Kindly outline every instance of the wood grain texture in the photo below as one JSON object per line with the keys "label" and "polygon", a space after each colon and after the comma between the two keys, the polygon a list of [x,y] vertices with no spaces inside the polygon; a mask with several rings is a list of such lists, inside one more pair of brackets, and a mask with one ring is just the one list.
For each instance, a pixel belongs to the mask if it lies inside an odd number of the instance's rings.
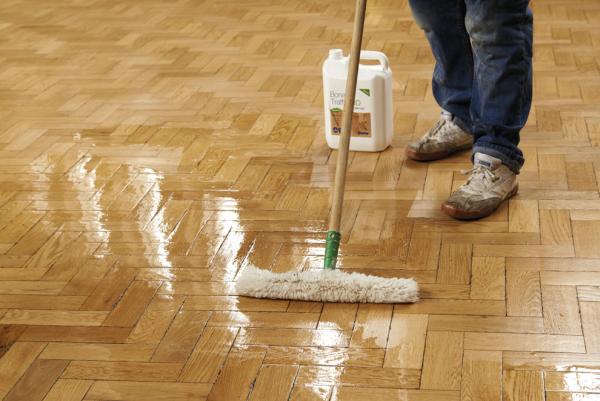
{"label": "wood grain texture", "polygon": [[431,331],[427,335],[425,354],[423,364],[423,372],[421,382],[421,388],[425,389],[448,390],[460,390],[463,346],[463,334],[450,332],[435,332]]}
{"label": "wood grain texture", "polygon": [[504,371],[503,384],[503,399],[509,401],[525,400],[538,401],[544,401],[544,390],[541,372],[531,371],[509,371]]}
{"label": "wood grain texture", "polygon": [[93,381],[68,379],[59,379],[54,384],[50,390],[43,399],[43,401],[80,401],[83,399],[93,383]]}
{"label": "wood grain texture", "polygon": [[264,355],[264,351],[244,350],[239,350],[231,353],[208,397],[209,400],[246,400],[251,390],[255,379],[258,374]]}
{"label": "wood grain texture", "polygon": [[263,365],[257,377],[250,399],[256,401],[260,400],[269,401],[275,401],[289,398],[293,383],[298,371],[298,366]]}
{"label": "wood grain texture", "polygon": [[542,292],[545,332],[551,334],[581,335],[581,324],[579,306],[577,299],[576,287],[570,286],[543,286]]}
{"label": "wood grain texture", "polygon": [[384,363],[384,367],[391,367],[411,369],[421,369],[423,362],[423,356],[425,345],[425,336],[427,329],[428,319],[426,315],[404,315],[396,314],[392,319],[385,357]]}
{"label": "wood grain texture", "polygon": [[488,299],[505,300],[505,263],[504,258],[480,257],[473,257],[472,262],[470,296],[471,299]]}
{"label": "wood grain texture", "polygon": [[600,338],[597,333],[600,323],[600,303],[596,302],[580,302],[581,312],[581,316],[585,338],[586,348],[587,352],[594,353],[600,353]]}
{"label": "wood grain texture", "polygon": [[535,272],[510,270],[506,274],[506,278],[507,286],[506,290],[507,316],[541,316],[542,314],[540,279],[539,273]]}
{"label": "wood grain texture", "polygon": [[8,401],[23,400],[42,400],[49,390],[61,375],[69,363],[68,361],[60,360],[40,360],[34,362],[10,391],[3,399]]}
{"label": "wood grain texture", "polygon": [[387,341],[390,328],[390,323],[392,316],[392,305],[376,305],[364,304],[359,306],[350,343],[351,347],[375,348],[376,347],[385,348]]}
{"label": "wood grain texture", "polygon": [[502,399],[502,353],[491,351],[465,351],[464,355],[462,377],[461,401],[470,401],[481,400],[490,401]]}

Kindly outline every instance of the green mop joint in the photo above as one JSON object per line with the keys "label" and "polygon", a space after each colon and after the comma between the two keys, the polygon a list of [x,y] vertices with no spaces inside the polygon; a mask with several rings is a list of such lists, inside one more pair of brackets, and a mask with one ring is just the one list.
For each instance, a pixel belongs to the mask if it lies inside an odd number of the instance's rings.
{"label": "green mop joint", "polygon": [[337,260],[339,247],[341,236],[339,232],[332,230],[327,231],[324,263],[324,269],[335,269],[336,264]]}

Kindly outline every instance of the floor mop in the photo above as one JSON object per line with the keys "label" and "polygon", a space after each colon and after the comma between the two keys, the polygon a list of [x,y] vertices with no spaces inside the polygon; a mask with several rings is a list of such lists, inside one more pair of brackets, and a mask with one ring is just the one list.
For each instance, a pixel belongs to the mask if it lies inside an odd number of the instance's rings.
{"label": "floor mop", "polygon": [[[405,303],[418,301],[418,285],[413,279],[393,278],[386,278],[356,273],[346,273],[335,269],[341,236],[339,231],[341,218],[352,123],[352,107],[343,107],[343,121],[334,183],[333,198],[326,241],[324,269],[297,272],[275,273],[250,266],[243,269],[237,277],[236,290],[239,295],[262,298],[316,301],[320,302]],[[357,0],[348,74],[345,93],[344,105],[354,105],[366,6],[366,0]]]}

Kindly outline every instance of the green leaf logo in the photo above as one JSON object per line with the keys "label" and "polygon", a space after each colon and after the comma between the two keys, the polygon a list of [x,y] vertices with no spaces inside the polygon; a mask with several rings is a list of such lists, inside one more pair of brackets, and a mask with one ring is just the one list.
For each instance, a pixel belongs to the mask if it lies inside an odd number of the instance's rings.
{"label": "green leaf logo", "polygon": [[331,111],[334,112],[340,112],[343,110],[339,108],[332,108]]}
{"label": "green leaf logo", "polygon": [[362,92],[368,96],[370,96],[370,90],[368,89],[360,89],[361,93]]}

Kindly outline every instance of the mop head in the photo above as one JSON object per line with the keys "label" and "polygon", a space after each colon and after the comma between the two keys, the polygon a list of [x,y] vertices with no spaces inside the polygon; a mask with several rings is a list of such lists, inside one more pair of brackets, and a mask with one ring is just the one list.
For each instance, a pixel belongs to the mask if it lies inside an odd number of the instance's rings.
{"label": "mop head", "polygon": [[357,273],[347,273],[334,269],[312,270],[300,272],[275,273],[250,266],[245,268],[239,275],[236,284],[237,294],[258,298],[264,298],[298,300],[324,302],[365,303],[409,303],[419,301],[418,284],[412,279],[378,277]]}

